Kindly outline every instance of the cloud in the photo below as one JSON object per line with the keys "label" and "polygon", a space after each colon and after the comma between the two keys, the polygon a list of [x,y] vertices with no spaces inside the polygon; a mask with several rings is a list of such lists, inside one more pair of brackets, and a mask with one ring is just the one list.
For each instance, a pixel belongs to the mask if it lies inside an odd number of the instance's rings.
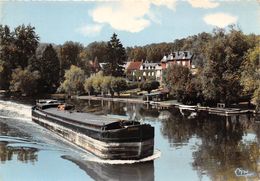
{"label": "cloud", "polygon": [[97,24],[89,24],[85,25],[75,30],[85,36],[95,36],[99,34],[101,32],[102,28],[103,25]]}
{"label": "cloud", "polygon": [[167,8],[175,11],[176,7],[176,0],[150,0],[149,2],[154,5],[157,6],[166,6]]}
{"label": "cloud", "polygon": [[153,16],[151,12],[151,5],[158,6],[164,6],[169,9],[175,10],[175,6],[176,2],[175,0],[144,0],[140,1],[134,0],[123,0],[110,3],[104,3],[91,11],[90,15],[95,23],[104,24],[109,24],[113,28],[117,30],[125,31],[133,33],[140,32],[151,24],[151,22],[159,23],[160,21]]}
{"label": "cloud", "polygon": [[203,19],[207,24],[215,26],[222,28],[226,27],[228,25],[236,23],[238,19],[237,17],[224,13],[217,13],[213,14],[209,14],[205,16],[204,17]]}
{"label": "cloud", "polygon": [[211,8],[215,8],[219,6],[219,3],[218,2],[214,2],[209,0],[188,0],[188,1],[191,5],[192,7],[197,8],[204,8],[206,9]]}

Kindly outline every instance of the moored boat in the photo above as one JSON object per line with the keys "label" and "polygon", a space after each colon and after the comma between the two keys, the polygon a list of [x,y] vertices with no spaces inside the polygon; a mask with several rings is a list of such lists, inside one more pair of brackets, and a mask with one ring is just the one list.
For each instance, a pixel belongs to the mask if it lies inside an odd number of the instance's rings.
{"label": "moored boat", "polygon": [[139,124],[141,122],[116,119],[104,116],[99,116],[87,113],[79,112],[72,110],[72,106],[67,105],[55,100],[40,100],[32,109],[32,118],[35,122],[56,133],[64,138],[103,159],[141,159],[152,155],[154,150],[154,128],[148,124]]}

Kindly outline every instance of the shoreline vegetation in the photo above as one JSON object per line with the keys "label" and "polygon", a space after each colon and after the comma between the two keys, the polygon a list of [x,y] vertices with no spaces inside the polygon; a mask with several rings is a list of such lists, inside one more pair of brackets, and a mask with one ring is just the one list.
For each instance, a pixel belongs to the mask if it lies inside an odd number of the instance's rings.
{"label": "shoreline vegetation", "polygon": [[[66,94],[50,94],[46,95],[40,95],[47,98],[61,99],[88,100],[108,101],[115,102],[129,103],[134,104],[145,104],[148,106],[146,107],[151,107],[159,109],[163,109],[174,108],[180,109],[180,111],[187,110],[193,112],[205,112],[210,114],[214,114],[227,116],[243,114],[252,114],[259,115],[260,113],[260,112],[254,109],[248,107],[247,103],[245,102],[238,105],[233,105],[231,109],[231,107],[227,108],[219,108],[208,106],[201,106],[200,104],[194,105],[186,105],[181,103],[176,100],[154,101],[150,101],[144,100],[142,96],[137,97],[121,96],[114,97],[108,96],[105,97],[100,95],[79,95],[81,96],[75,95],[69,96]],[[4,90],[0,90],[0,96],[5,94],[6,92]],[[10,96],[13,97],[18,97],[16,96]],[[39,98],[38,96],[37,99]]]}
{"label": "shoreline vegetation", "polygon": [[[0,25],[0,91],[1,94],[20,95],[30,97],[58,93],[67,95],[70,97],[77,95],[88,95],[88,98],[94,98],[98,99],[96,95],[102,95],[102,100],[133,101],[140,102],[144,100],[123,98],[123,94],[132,94],[138,97],[138,93],[142,91],[149,94],[154,90],[160,90],[167,89],[172,100],[176,100],[184,105],[201,105],[207,107],[216,107],[218,103],[224,104],[228,107],[241,102],[248,102],[248,105],[254,103],[256,111],[259,111],[260,105],[260,48],[259,43],[260,39],[260,35],[251,34],[247,35],[234,25],[230,26],[226,29],[215,28],[212,33],[207,33],[203,32],[183,39],[177,39],[172,42],[130,47],[125,48],[115,33],[114,33],[109,41],[95,42],[85,46],[77,42],[68,41],[62,45],[46,44],[40,43],[40,38],[37,34],[34,27],[22,25],[17,27],[12,30],[6,25]],[[128,61],[137,61],[146,60],[150,62],[160,62],[163,56],[173,51],[189,51],[193,53],[193,64],[196,68],[196,73],[193,73],[189,68],[179,65],[168,66],[162,73],[162,78],[160,82],[156,81],[153,77],[143,76],[140,81],[132,81],[127,78],[126,73],[122,65]],[[112,98],[104,97],[110,94]]]}

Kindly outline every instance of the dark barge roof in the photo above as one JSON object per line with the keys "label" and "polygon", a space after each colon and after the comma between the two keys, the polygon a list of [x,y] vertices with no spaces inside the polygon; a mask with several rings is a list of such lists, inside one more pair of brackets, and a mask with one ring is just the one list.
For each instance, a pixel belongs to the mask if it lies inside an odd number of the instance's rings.
{"label": "dark barge roof", "polygon": [[59,110],[56,108],[48,108],[43,110],[44,112],[49,113],[55,116],[56,115],[60,117],[62,117],[73,120],[78,121],[85,123],[101,126],[108,125],[108,124],[120,121],[120,119],[110,118],[112,117],[100,116],[91,114],[82,112],[78,112],[66,110]]}

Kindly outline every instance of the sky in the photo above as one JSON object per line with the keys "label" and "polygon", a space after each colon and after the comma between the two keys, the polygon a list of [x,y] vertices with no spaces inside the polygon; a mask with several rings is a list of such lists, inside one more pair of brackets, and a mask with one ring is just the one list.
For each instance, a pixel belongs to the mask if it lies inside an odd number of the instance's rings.
{"label": "sky", "polygon": [[124,0],[70,1],[6,1],[0,0],[0,24],[7,25],[12,29],[22,24],[34,26],[36,32],[40,37],[41,43],[49,43],[62,44],[67,41],[81,42],[84,46],[94,41],[109,41],[113,33],[116,33],[125,47],[130,46],[141,46],[152,43],[167,42],[172,42],[176,39],[180,39],[203,32],[212,32],[215,27],[225,28],[231,24],[236,24],[246,34],[254,33],[260,35],[260,0],[221,0],[217,1],[205,0]]}

